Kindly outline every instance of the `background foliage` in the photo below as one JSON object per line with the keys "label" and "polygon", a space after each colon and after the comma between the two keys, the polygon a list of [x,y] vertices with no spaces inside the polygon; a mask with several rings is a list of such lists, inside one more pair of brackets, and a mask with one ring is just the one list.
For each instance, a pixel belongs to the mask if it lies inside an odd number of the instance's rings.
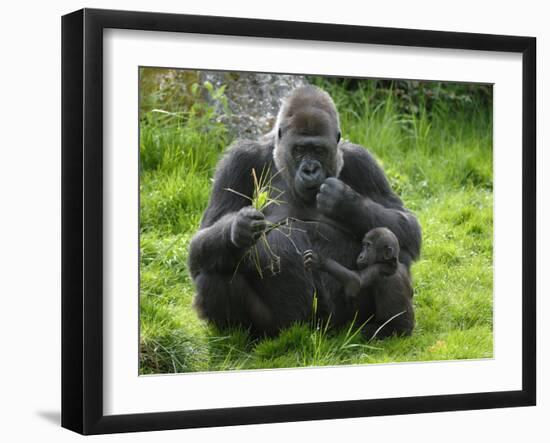
{"label": "background foliage", "polygon": [[332,95],[340,112],[343,137],[368,147],[385,169],[394,189],[419,218],[423,231],[422,258],[413,265],[417,327],[412,337],[366,342],[352,325],[344,331],[334,331],[308,323],[293,326],[274,339],[252,341],[243,330],[219,331],[199,320],[191,306],[193,287],[187,268],[188,245],[207,203],[215,164],[234,137],[218,117],[228,91],[203,81],[196,71],[144,69],[140,72],[140,284],[140,370],[142,374],[156,373],[406,361],[477,358],[491,357],[493,346],[492,321],[492,248],[493,226],[492,165],[492,87],[487,85],[307,77]]}

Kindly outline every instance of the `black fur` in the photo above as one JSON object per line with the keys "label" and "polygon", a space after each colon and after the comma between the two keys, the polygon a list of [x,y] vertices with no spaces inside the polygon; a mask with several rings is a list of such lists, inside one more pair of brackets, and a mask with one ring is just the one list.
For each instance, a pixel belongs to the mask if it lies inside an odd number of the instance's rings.
{"label": "black fur", "polygon": [[[199,230],[190,244],[189,266],[197,291],[194,303],[199,315],[220,327],[235,325],[251,328],[255,333],[272,335],[295,322],[311,320],[314,295],[318,301],[318,314],[327,318],[330,314],[332,324],[338,326],[354,318],[356,309],[345,300],[341,283],[326,273],[306,271],[302,264],[302,253],[309,248],[333,258],[347,268],[354,269],[363,236],[372,228],[385,226],[395,233],[401,247],[400,260],[407,272],[411,263],[419,254],[421,239],[420,227],[415,217],[403,207],[401,200],[393,193],[383,172],[365,148],[339,140],[340,130],[336,111],[328,95],[315,88],[307,87],[296,90],[283,107],[274,132],[258,141],[238,141],[229,148],[217,167],[211,197]],[[249,207],[254,191],[252,169],[271,177],[271,195],[279,200],[279,204],[271,204],[260,213]],[[373,306],[360,306],[362,317],[373,314]]]}

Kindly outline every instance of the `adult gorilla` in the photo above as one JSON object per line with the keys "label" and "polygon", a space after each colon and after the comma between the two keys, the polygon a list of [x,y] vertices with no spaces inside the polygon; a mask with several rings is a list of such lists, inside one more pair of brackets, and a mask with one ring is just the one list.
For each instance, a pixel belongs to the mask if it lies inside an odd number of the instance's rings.
{"label": "adult gorilla", "polygon": [[[341,284],[328,274],[304,269],[301,253],[309,248],[354,270],[364,234],[374,227],[387,227],[396,234],[401,247],[400,261],[409,269],[411,263],[419,254],[421,239],[420,227],[415,217],[403,207],[401,200],[393,193],[383,172],[365,148],[340,140],[339,116],[328,93],[312,86],[295,89],[282,106],[274,130],[260,141],[237,141],[227,152],[218,165],[214,180],[211,198],[202,220],[200,229],[191,241],[189,262],[192,277],[196,286],[195,306],[200,316],[221,327],[240,326],[251,329],[255,333],[272,335],[296,321],[310,320],[314,304],[318,315],[331,316],[331,324],[340,325],[353,319],[356,314],[356,306],[346,302]],[[259,212],[250,205],[255,191],[252,170],[268,178],[271,197],[278,200]],[[374,306],[362,304],[357,320],[363,321],[371,316]]]}

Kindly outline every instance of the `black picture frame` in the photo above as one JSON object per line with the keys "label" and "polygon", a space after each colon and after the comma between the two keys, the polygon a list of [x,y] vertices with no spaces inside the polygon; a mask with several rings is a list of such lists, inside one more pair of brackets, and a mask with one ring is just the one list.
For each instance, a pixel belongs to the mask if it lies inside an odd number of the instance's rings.
{"label": "black picture frame", "polygon": [[[83,434],[94,434],[339,418],[524,406],[536,405],[536,88],[536,38],[525,37],[309,23],[141,12],[83,9],[64,16],[62,20],[62,426]],[[263,406],[106,416],[103,412],[102,272],[103,262],[103,150],[102,146],[103,120],[103,30],[108,28],[293,39],[507,52],[522,54],[523,77],[522,117],[523,247],[522,290],[522,390],[478,393]]]}

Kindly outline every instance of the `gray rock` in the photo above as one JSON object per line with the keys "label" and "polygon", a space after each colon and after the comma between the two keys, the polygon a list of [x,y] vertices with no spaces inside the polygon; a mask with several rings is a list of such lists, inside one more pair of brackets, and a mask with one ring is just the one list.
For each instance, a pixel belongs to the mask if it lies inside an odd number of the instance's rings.
{"label": "gray rock", "polygon": [[281,102],[294,88],[308,84],[305,76],[291,75],[225,72],[202,71],[199,75],[201,83],[208,81],[216,88],[226,85],[225,94],[227,101],[227,107],[220,101],[209,96],[205,97],[216,109],[219,121],[225,124],[233,138],[255,138],[270,131],[274,125]]}

